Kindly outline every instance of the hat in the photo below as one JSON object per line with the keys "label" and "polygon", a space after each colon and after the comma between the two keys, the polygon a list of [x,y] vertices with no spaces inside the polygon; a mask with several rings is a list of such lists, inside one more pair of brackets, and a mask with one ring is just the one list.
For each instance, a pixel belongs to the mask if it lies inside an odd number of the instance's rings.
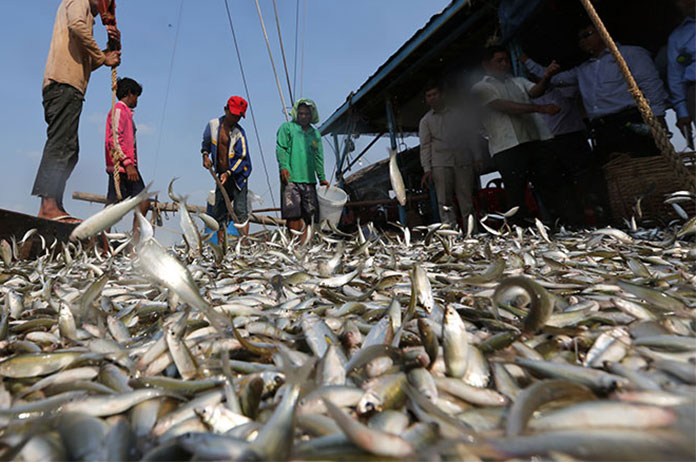
{"label": "hat", "polygon": [[229,98],[227,103],[227,107],[233,115],[238,115],[245,118],[245,114],[248,104],[246,100],[239,96],[233,96]]}

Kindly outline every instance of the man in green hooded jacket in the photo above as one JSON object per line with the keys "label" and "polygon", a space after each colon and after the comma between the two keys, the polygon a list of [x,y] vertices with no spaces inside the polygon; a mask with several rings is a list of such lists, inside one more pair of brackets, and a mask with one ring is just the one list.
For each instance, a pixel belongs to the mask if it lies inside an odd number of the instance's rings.
{"label": "man in green hooded jacket", "polygon": [[304,241],[307,231],[305,225],[310,225],[318,220],[318,205],[316,189],[317,178],[322,186],[329,186],[324,173],[323,149],[320,132],[311,125],[319,122],[319,116],[315,103],[311,100],[302,97],[295,104],[292,111],[292,121],[282,124],[278,130],[276,152],[281,178],[281,212],[289,228],[299,231],[305,228]]}

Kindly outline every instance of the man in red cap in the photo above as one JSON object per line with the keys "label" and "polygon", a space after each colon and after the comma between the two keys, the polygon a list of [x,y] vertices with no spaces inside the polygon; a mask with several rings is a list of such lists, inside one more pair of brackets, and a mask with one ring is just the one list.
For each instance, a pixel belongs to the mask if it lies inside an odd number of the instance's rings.
{"label": "man in red cap", "polygon": [[[230,199],[233,203],[234,212],[238,220],[240,234],[244,235],[248,234],[248,209],[247,204],[248,178],[252,169],[245,132],[238,122],[245,114],[248,104],[241,96],[231,96],[224,108],[224,116],[210,120],[204,131],[201,151],[203,155],[203,167],[207,169],[214,165],[221,182],[225,188]],[[222,243],[230,217],[220,190],[216,188],[213,215],[220,225],[218,233],[218,243]]]}

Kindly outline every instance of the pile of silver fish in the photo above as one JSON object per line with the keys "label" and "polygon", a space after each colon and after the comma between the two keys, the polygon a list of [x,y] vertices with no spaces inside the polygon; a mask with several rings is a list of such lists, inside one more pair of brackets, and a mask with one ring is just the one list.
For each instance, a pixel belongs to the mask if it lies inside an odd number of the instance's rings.
{"label": "pile of silver fish", "polygon": [[203,215],[199,224],[183,205],[180,212],[185,245],[165,248],[157,242],[150,224],[138,215],[142,239],[136,245],[127,234],[108,234],[107,248],[94,238],[132,209],[149,193],[104,210],[77,227],[70,244],[44,242],[43,254],[32,262],[19,259],[19,247],[29,236],[2,243],[0,346],[0,457],[4,460],[511,460],[696,460],[696,250],[692,238],[694,221],[667,229],[601,230],[552,233],[540,223],[527,229],[506,225],[506,215],[485,219],[478,234],[471,225],[464,233],[441,225],[379,232],[370,224],[348,234],[328,225],[309,228],[307,238],[284,229],[269,230],[215,246],[197,228],[215,221]]}

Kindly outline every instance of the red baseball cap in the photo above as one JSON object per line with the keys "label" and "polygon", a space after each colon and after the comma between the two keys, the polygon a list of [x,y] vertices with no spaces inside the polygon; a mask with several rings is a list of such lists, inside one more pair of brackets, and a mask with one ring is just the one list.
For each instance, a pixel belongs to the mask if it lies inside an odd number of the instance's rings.
{"label": "red baseball cap", "polygon": [[246,100],[239,96],[233,96],[229,98],[227,103],[227,107],[233,115],[238,115],[245,118],[245,113],[247,109],[248,105]]}

